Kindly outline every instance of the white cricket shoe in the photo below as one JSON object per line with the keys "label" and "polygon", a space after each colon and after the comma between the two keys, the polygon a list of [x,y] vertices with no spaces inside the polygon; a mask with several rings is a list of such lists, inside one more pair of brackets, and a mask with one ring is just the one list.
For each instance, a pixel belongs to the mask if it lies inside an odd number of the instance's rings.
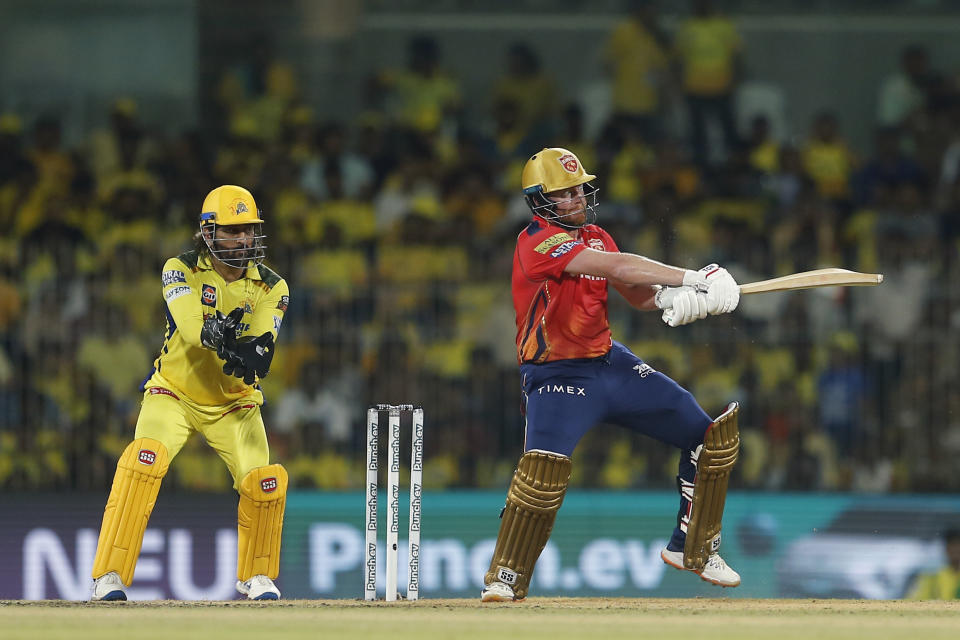
{"label": "white cricket shoe", "polygon": [[481,593],[481,601],[485,603],[488,602],[510,602],[523,600],[522,598],[518,600],[515,596],[513,589],[505,583],[497,581],[485,586]]}
{"label": "white cricket shoe", "polygon": [[[709,557],[702,570],[694,572],[703,580],[722,587],[736,587],[741,583],[740,575],[725,563],[719,553],[713,553]],[[672,551],[665,548],[660,552],[663,562],[679,570],[688,570],[683,565],[683,551]]]}
{"label": "white cricket shoe", "polygon": [[121,580],[117,572],[109,572],[95,580],[90,600],[93,601],[126,601],[127,597],[125,591],[125,586]]}
{"label": "white cricket shoe", "polygon": [[235,588],[242,594],[246,595],[249,600],[280,600],[280,592],[270,578],[262,574],[258,574],[244,582],[238,581]]}

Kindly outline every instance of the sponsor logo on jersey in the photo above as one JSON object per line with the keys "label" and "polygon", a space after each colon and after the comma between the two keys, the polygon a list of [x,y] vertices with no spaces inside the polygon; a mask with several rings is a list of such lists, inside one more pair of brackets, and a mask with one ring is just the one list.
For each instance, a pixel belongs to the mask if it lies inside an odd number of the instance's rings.
{"label": "sponsor logo on jersey", "polygon": [[168,303],[173,300],[182,296],[190,294],[193,290],[188,286],[177,286],[168,290],[165,294],[165,299]]}
{"label": "sponsor logo on jersey", "polygon": [[280,328],[282,323],[282,318],[278,316],[274,316],[273,318],[274,322],[274,327],[277,332]]}
{"label": "sponsor logo on jersey", "polygon": [[162,273],[162,282],[164,287],[180,282],[185,283],[186,281],[184,272],[177,270],[167,270]]}
{"label": "sponsor logo on jersey", "polygon": [[269,477],[261,480],[261,486],[262,490],[266,493],[271,493],[276,490],[278,485],[276,477]]}
{"label": "sponsor logo on jersey", "polygon": [[576,157],[572,154],[565,154],[558,159],[558,160],[563,168],[570,173],[576,173],[578,170],[578,162]]}
{"label": "sponsor logo on jersey", "polygon": [[201,301],[203,305],[214,307],[216,306],[216,289],[213,285],[203,284],[202,286]]}
{"label": "sponsor logo on jersey", "polygon": [[281,296],[276,308],[282,312],[286,312],[288,308],[289,301],[289,297],[290,296],[286,295]]}
{"label": "sponsor logo on jersey", "polygon": [[545,254],[554,247],[566,241],[572,240],[568,233],[558,233],[548,238],[535,247],[533,250],[541,254]]}
{"label": "sponsor logo on jersey", "polygon": [[578,396],[587,396],[585,388],[581,387],[566,385],[554,385],[549,384],[541,386],[537,389],[537,393],[541,395],[545,393],[559,393]]}
{"label": "sponsor logo on jersey", "polygon": [[565,254],[570,251],[573,247],[581,243],[575,240],[570,240],[565,242],[557,247],[550,253],[550,257],[557,258]]}
{"label": "sponsor logo on jersey", "polygon": [[593,249],[600,251],[605,251],[605,247],[602,239],[598,238],[590,238],[588,241],[588,246]]}
{"label": "sponsor logo on jersey", "polygon": [[638,373],[641,378],[645,378],[650,374],[655,372],[654,368],[649,365],[645,363],[635,365],[632,369]]}
{"label": "sponsor logo on jersey", "polygon": [[149,387],[148,392],[152,395],[167,395],[179,400],[179,397],[171,391],[165,388],[159,387]]}
{"label": "sponsor logo on jersey", "polygon": [[138,454],[138,461],[142,464],[149,466],[154,464],[156,460],[156,453],[150,450],[145,449],[141,449]]}

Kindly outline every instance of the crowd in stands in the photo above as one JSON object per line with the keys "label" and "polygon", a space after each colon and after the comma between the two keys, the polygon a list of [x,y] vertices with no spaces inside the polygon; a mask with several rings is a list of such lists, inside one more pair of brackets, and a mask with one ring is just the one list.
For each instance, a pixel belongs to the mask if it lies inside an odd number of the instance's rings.
{"label": "crowd in stands", "polygon": [[[238,184],[251,189],[267,221],[268,264],[288,280],[292,297],[270,376],[263,383],[271,458],[286,465],[295,488],[347,489],[361,486],[365,408],[372,403],[417,403],[425,407],[427,487],[504,487],[523,447],[523,423],[509,282],[515,236],[530,216],[519,191],[520,168],[542,146],[569,147],[599,180],[600,219],[622,249],[690,268],[719,261],[741,282],[830,265],[886,274],[882,288],[828,289],[744,298],[737,312],[672,330],[654,313],[637,313],[611,293],[614,337],[692,391],[708,413],[718,414],[729,400],[740,400],[743,453],[733,486],[764,490],[934,491],[960,488],[954,462],[960,453],[960,294],[960,84],[920,46],[905,50],[900,68],[878,88],[875,146],[854,151],[828,102],[811,123],[793,123],[806,133],[791,145],[773,136],[769,114],[756,113],[747,132],[736,128],[732,101],[750,55],[732,23],[702,0],[671,34],[644,2],[609,35],[605,54],[613,110],[597,134],[588,136],[583,105],[570,101],[532,47],[518,42],[507,51],[484,118],[466,118],[459,78],[443,65],[443,51],[429,34],[410,39],[408,61],[374,75],[365,87],[365,107],[348,121],[327,121],[301,99],[296,66],[264,52],[251,63],[223,70],[216,91],[216,119],[203,131],[163,135],[142,121],[134,98],[116,99],[106,129],[89,132],[84,144],[66,148],[57,116],[10,112],[0,115],[0,459],[0,488],[101,489],[109,484],[118,456],[133,435],[142,381],[161,345],[165,319],[159,274],[164,260],[189,248],[204,195],[217,184]],[[668,447],[611,426],[590,433],[575,453],[573,485],[605,489],[673,487],[677,454]],[[168,482],[192,490],[229,490],[230,478],[198,435],[172,463]],[[678,129],[676,112],[690,116]]]}

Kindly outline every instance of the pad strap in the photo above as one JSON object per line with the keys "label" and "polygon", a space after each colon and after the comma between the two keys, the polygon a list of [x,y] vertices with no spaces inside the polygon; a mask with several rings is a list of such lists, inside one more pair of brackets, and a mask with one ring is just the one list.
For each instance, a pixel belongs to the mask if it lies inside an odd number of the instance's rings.
{"label": "pad strap", "polygon": [[145,530],[156,500],[162,480],[168,470],[169,458],[166,447],[159,441],[149,438],[140,438],[130,443],[123,452],[118,462],[110,494],[105,509],[92,571],[92,576],[96,579],[112,571],[117,572],[125,586],[131,585]]}
{"label": "pad strap", "polygon": [[526,596],[535,564],[548,540],[558,511],[562,503],[569,481],[571,469],[571,459],[565,456],[545,451],[534,450],[524,453],[519,462],[508,491],[506,503],[491,566],[485,577],[485,585],[498,581],[508,584],[513,588],[515,597],[520,600]]}
{"label": "pad strap", "polygon": [[279,561],[285,503],[288,484],[288,474],[280,463],[251,469],[241,481],[238,509],[238,553],[237,576],[240,581],[245,581],[256,575],[264,575],[274,580],[279,572]]}
{"label": "pad strap", "polygon": [[722,520],[730,473],[737,460],[740,445],[737,417],[739,406],[733,401],[724,413],[708,427],[697,460],[697,471],[695,479],[690,519],[687,528],[684,550],[684,567],[694,571],[701,571],[710,555],[719,549]]}

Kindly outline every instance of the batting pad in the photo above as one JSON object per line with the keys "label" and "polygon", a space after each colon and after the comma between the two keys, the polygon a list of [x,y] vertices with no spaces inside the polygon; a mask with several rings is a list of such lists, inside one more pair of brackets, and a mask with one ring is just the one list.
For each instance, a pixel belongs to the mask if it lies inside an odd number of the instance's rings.
{"label": "batting pad", "polygon": [[491,566],[485,577],[485,585],[498,581],[511,585],[517,600],[526,596],[535,564],[548,540],[557,514],[567,489],[571,471],[571,459],[565,456],[545,451],[532,450],[524,453],[519,462],[508,491],[506,503]]}
{"label": "batting pad", "polygon": [[701,571],[710,555],[719,549],[722,518],[730,473],[737,460],[740,445],[737,418],[739,407],[736,402],[731,402],[724,413],[714,421],[708,429],[698,458],[691,512],[684,547],[684,567],[694,571]]}
{"label": "batting pad", "polygon": [[132,582],[135,567],[141,548],[144,532],[153,509],[163,478],[168,470],[169,458],[166,447],[159,441],[149,438],[140,438],[130,443],[120,457],[105,510],[92,572],[92,576],[96,579],[112,571],[117,572],[125,585],[129,586]]}
{"label": "batting pad", "polygon": [[237,573],[239,581],[245,581],[256,575],[264,575],[274,580],[279,572],[279,563],[282,529],[289,475],[281,464],[273,464],[252,469],[241,481],[238,511],[238,556]]}

